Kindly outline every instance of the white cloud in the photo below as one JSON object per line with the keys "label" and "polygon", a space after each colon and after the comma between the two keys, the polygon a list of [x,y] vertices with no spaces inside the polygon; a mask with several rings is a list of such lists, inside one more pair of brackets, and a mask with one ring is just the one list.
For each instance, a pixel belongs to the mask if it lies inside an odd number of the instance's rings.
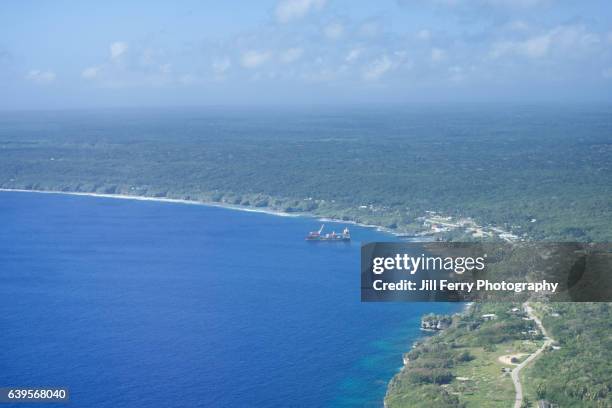
{"label": "white cloud", "polygon": [[520,44],[518,51],[524,54],[529,57],[534,58],[538,58],[542,57],[546,55],[549,49],[551,42],[551,36],[548,34],[545,35],[539,36],[527,40]]}
{"label": "white cloud", "polygon": [[377,80],[390,70],[393,66],[393,63],[390,58],[385,55],[373,61],[367,66],[363,72],[363,78],[372,81]]}
{"label": "white cloud", "polygon": [[344,28],[342,24],[338,23],[334,23],[327,25],[324,30],[324,33],[327,38],[335,40],[338,39],[343,36],[344,32]]}
{"label": "white cloud", "polygon": [[230,69],[232,64],[230,59],[226,57],[222,58],[216,59],[212,62],[212,69],[214,73],[217,77],[221,77],[222,76]]}
{"label": "white cloud", "polygon": [[[142,48],[129,48],[127,43],[120,41],[110,43],[108,57],[98,64],[84,67],[80,74],[81,78],[91,82],[102,88],[155,87],[163,87],[186,83],[181,79],[185,73],[181,68],[181,64],[176,65],[175,61],[171,62],[167,59],[162,59],[165,55],[164,49],[152,47]],[[130,58],[125,58],[129,54]],[[201,70],[201,66],[196,69]]]}
{"label": "white cloud", "polygon": [[51,71],[42,71],[37,69],[33,69],[28,72],[25,79],[41,84],[47,84],[53,82],[56,78],[56,74]]}
{"label": "white cloud", "polygon": [[351,63],[355,61],[360,57],[362,53],[362,49],[358,48],[356,48],[351,50],[350,50],[345,58],[345,61],[349,63]]}
{"label": "white cloud", "polygon": [[111,58],[112,60],[116,60],[122,56],[127,50],[128,48],[128,44],[124,42],[120,41],[116,41],[118,42],[114,42],[109,46]]}
{"label": "white cloud", "polygon": [[300,59],[303,54],[303,48],[299,48],[295,47],[297,48],[291,48],[284,51],[280,56],[280,60],[284,63],[291,63],[296,61]]}
{"label": "white cloud", "polygon": [[431,38],[431,34],[429,30],[425,29],[421,29],[416,35],[417,39],[425,41],[429,40]]}
{"label": "white cloud", "polygon": [[585,27],[577,25],[571,26],[561,26],[551,31],[552,40],[554,44],[562,49],[572,49],[575,51],[579,51],[588,49],[592,46],[600,42],[600,38],[599,35],[588,31]]}
{"label": "white cloud", "polygon": [[270,52],[266,51],[260,51],[250,50],[242,54],[241,61],[242,66],[249,69],[255,68],[261,65],[267,61],[270,57]]}
{"label": "white cloud", "polygon": [[[468,81],[478,79],[495,81],[499,78],[516,81],[523,76],[550,77],[551,72],[561,79],[572,79],[585,69],[603,83],[605,78],[612,80],[612,67],[609,62],[612,29],[578,23],[554,23],[555,19],[546,20],[548,25],[538,26],[530,13],[510,13],[502,19],[490,9],[484,14],[495,16],[498,26],[482,23],[467,30],[462,24],[450,26],[439,32],[435,25],[425,23],[401,29],[387,25],[383,18],[349,17],[341,13],[328,15],[321,21],[303,21],[299,24],[256,26],[251,29],[229,34],[220,33],[218,39],[196,41],[185,47],[164,42],[163,49],[155,42],[135,43],[130,40],[102,43],[102,59],[80,65],[81,86],[88,82],[102,86],[150,86],[190,84],[209,84],[225,78],[238,82],[253,78],[279,78],[287,82],[305,80],[329,81],[336,80],[341,84],[362,80],[402,84],[422,80],[426,83]],[[301,17],[317,17],[316,10],[327,5],[325,1],[286,0],[278,2],[276,11],[279,22],[292,22]],[[42,83],[55,81],[55,73],[33,70],[28,75],[29,80]],[[472,0],[478,4],[503,5],[492,0]],[[469,0],[454,0],[466,8]],[[18,70],[16,74],[22,78],[27,70]],[[322,63],[315,62],[318,55],[323,59]],[[517,0],[524,7],[528,2]],[[556,21],[579,21],[566,19]]]}
{"label": "white cloud", "polygon": [[281,23],[287,23],[294,20],[305,17],[309,13],[312,11],[319,10],[323,8],[327,0],[280,0],[276,6],[275,13],[277,21]]}
{"label": "white cloud", "polygon": [[101,67],[94,66],[86,68],[82,71],[81,76],[82,78],[87,79],[93,79],[97,77],[101,69]]}
{"label": "white cloud", "polygon": [[431,60],[434,62],[439,62],[443,61],[446,57],[446,51],[442,49],[438,48],[432,48],[431,51]]}
{"label": "white cloud", "polygon": [[560,52],[563,56],[572,56],[587,50],[600,41],[598,35],[588,32],[583,26],[558,26],[542,34],[519,41],[502,41],[494,44],[490,53],[490,57],[497,58],[509,55],[514,55],[526,57],[534,59],[541,58],[548,56],[554,51]]}

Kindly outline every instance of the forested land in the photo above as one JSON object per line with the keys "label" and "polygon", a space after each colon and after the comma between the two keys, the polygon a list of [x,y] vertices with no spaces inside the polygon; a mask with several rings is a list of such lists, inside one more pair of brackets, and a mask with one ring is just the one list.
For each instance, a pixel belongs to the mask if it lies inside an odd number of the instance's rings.
{"label": "forested land", "polygon": [[[456,217],[471,217],[481,225],[495,225],[531,240],[609,242],[612,236],[612,107],[600,105],[570,106],[554,105],[456,105],[295,109],[210,109],[0,112],[0,188],[89,192],[175,198],[267,208],[381,225],[398,231],[417,232],[423,228],[422,217],[428,210]],[[532,324],[508,314],[508,305],[490,306],[500,319],[486,323],[477,316],[490,310],[478,308],[454,321],[449,329],[408,353],[409,367],[392,381],[387,401],[390,407],[412,407],[507,406],[514,394],[510,381],[500,375],[499,366],[491,362],[503,347],[519,347],[526,340],[524,332],[532,329]],[[533,385],[527,397],[545,399],[564,406],[610,407],[610,305],[564,304],[555,312],[542,317],[562,349],[544,354],[527,373]]]}
{"label": "forested land", "polygon": [[612,109],[607,106],[509,106],[443,106],[294,110],[286,108],[258,110],[220,109],[22,112],[0,113],[0,187],[126,194],[190,199],[270,208],[281,211],[300,212],[377,224],[408,233],[423,228],[418,218],[428,211],[473,218],[482,225],[492,224],[535,239],[593,241],[609,241],[612,234]]}

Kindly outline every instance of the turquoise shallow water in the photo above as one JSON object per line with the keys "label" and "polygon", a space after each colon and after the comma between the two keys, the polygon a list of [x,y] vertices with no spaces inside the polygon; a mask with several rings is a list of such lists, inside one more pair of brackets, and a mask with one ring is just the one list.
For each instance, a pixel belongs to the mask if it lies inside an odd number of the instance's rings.
{"label": "turquoise shallow water", "polygon": [[[421,314],[431,311],[441,313],[457,311],[459,304],[362,304],[359,300],[359,243],[393,238],[369,228],[351,226],[354,240],[351,244],[314,244],[303,241],[306,232],[318,228],[319,221],[304,217],[283,217],[208,207],[75,196],[0,192],[0,386],[69,386],[73,407],[196,407],[295,406],[316,407],[381,406],[387,382],[401,366],[401,355],[420,334],[418,324]],[[328,227],[340,230],[342,226],[328,223]]]}

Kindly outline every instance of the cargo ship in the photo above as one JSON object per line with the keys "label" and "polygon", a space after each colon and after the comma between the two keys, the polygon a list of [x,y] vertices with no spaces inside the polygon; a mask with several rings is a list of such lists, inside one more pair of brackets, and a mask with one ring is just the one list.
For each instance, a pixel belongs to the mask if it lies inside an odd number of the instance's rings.
{"label": "cargo ship", "polygon": [[344,230],[339,234],[334,231],[325,234],[323,233],[324,223],[319,230],[310,232],[306,237],[306,241],[336,241],[349,242],[351,239],[350,232],[348,228],[344,228]]}

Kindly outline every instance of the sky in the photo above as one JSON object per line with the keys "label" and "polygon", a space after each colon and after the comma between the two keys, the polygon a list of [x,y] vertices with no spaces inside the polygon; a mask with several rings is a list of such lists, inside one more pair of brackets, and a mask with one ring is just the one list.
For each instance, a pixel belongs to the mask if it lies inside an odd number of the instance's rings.
{"label": "sky", "polygon": [[363,103],[498,102],[571,102],[612,101],[612,3],[608,0],[361,0],[159,1],[20,1],[0,1],[0,110],[117,107],[242,105],[325,105]]}

